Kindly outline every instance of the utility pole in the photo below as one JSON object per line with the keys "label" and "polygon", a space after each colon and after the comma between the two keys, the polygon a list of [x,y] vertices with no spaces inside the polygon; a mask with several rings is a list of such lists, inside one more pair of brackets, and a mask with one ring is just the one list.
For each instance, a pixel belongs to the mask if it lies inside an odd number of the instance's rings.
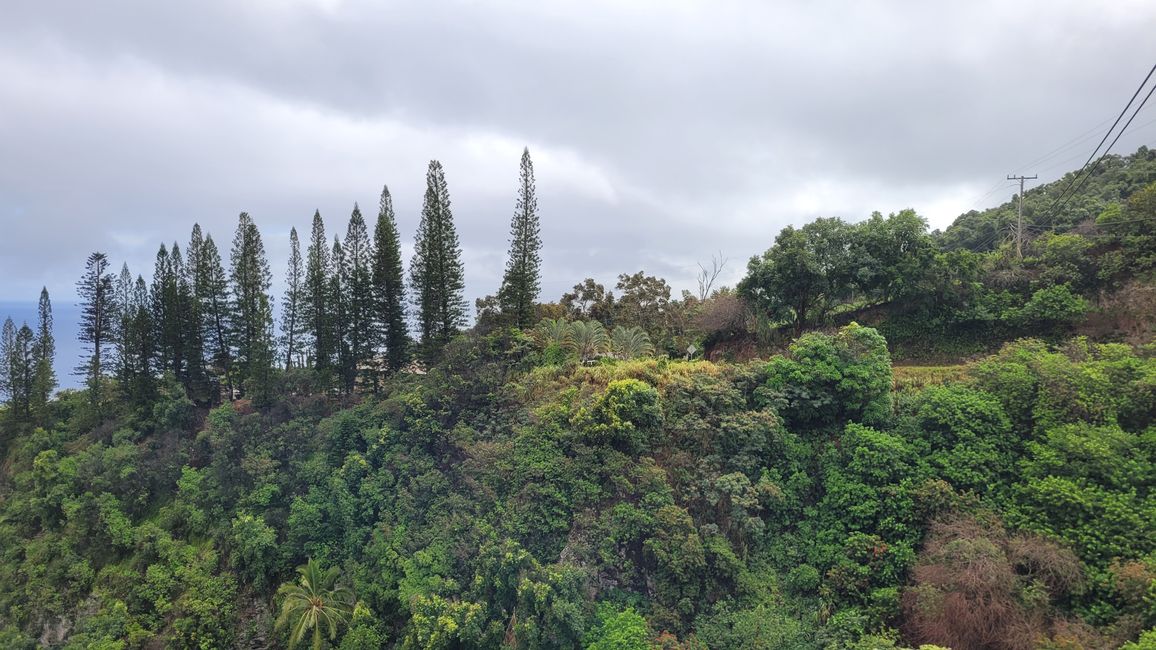
{"label": "utility pole", "polygon": [[1008,175],[1006,180],[1018,180],[1020,185],[1017,220],[1017,226],[1015,236],[1017,257],[1022,260],[1022,246],[1024,238],[1023,223],[1023,202],[1024,184],[1025,180],[1033,180],[1038,178],[1038,175],[1029,176],[1022,176]]}

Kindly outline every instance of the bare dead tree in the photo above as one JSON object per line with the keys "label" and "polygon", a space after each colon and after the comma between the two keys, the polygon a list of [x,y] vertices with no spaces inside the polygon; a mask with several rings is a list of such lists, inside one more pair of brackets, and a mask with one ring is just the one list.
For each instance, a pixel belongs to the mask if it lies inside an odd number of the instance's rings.
{"label": "bare dead tree", "polygon": [[712,255],[710,267],[708,268],[701,263],[698,264],[700,270],[697,275],[698,289],[698,296],[700,300],[705,300],[710,296],[713,285],[727,264],[729,258],[724,258],[721,251],[716,255]]}

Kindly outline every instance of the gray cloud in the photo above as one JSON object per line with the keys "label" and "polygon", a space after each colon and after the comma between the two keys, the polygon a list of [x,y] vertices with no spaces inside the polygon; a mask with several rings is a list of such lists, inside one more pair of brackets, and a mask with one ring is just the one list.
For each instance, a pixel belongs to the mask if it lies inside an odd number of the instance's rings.
{"label": "gray cloud", "polygon": [[[897,3],[707,2],[344,2],[340,0],[175,3],[18,0],[7,4],[0,32],[0,220],[0,299],[33,299],[41,283],[68,300],[86,254],[98,248],[147,275],[158,242],[186,239],[197,220],[227,249],[237,212],[249,210],[265,234],[276,276],[281,275],[290,226],[305,236],[312,210],[319,207],[332,234],[342,232],[354,200],[372,215],[382,183],[390,183],[406,236],[416,228],[427,160],[444,162],[466,257],[469,296],[493,292],[500,277],[521,147],[528,144],[536,161],[546,249],[544,297],[553,298],[587,275],[611,284],[617,273],[642,269],[667,277],[676,288],[690,288],[696,264],[718,250],[730,257],[732,282],[749,256],[766,248],[780,227],[826,214],[857,218],[913,206],[940,227],[962,211],[1000,201],[1009,191],[974,205],[975,198],[1016,168],[1114,115],[1150,64],[1156,7],[1147,2]],[[1121,141],[1121,153],[1156,138],[1150,123]],[[1078,164],[1097,139],[1069,151],[1079,159],[1041,175],[1047,180]]]}

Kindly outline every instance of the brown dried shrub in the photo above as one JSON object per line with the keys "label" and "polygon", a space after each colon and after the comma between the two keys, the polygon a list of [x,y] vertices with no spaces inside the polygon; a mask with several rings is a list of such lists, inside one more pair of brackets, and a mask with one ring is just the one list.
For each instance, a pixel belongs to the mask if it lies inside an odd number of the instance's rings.
{"label": "brown dried shrub", "polygon": [[913,582],[903,593],[904,632],[914,643],[930,643],[962,650],[1026,650],[1048,644],[1060,649],[1078,641],[1084,647],[1096,647],[1098,642],[1090,628],[1064,621],[1058,617],[1051,603],[1058,597],[1068,592],[1082,580],[1081,564],[1072,553],[1038,537],[1022,535],[1009,536],[999,521],[979,521],[970,517],[959,517],[934,524],[912,572]]}

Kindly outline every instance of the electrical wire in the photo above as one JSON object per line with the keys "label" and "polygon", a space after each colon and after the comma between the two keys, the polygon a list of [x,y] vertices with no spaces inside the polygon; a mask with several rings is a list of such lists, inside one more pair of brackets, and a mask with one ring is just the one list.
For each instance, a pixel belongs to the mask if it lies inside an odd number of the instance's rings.
{"label": "electrical wire", "polygon": [[[1156,73],[1156,64],[1154,64],[1124,108],[1115,120],[1079,171],[1075,174],[1069,183],[1056,199],[1047,212],[1054,214],[1055,209],[1068,192],[1075,184],[1080,175],[1086,170],[1091,162],[1096,156],[1100,149],[1111,135],[1120,121],[1126,114],[1154,73]],[[1116,137],[1116,141],[1127,127],[1127,124]],[[1139,109],[1143,107],[1143,101],[1132,117],[1134,118]],[[1110,150],[1112,145],[1109,146],[1104,155]],[[1148,95],[1151,96],[1151,90]],[[1147,96],[1144,101],[1147,102]],[[1099,159],[1102,160],[1103,156]]]}
{"label": "electrical wire", "polygon": [[[1156,85],[1155,83],[1113,140],[1104,151],[1100,157],[1084,176],[1077,187],[1059,207],[1064,207],[1083,187],[1091,177],[1093,173],[1127,129],[1128,127],[1156,90]],[[1049,211],[1049,220],[1055,216],[1059,208]],[[1152,71],[1156,71],[1156,66],[1154,66]]]}

